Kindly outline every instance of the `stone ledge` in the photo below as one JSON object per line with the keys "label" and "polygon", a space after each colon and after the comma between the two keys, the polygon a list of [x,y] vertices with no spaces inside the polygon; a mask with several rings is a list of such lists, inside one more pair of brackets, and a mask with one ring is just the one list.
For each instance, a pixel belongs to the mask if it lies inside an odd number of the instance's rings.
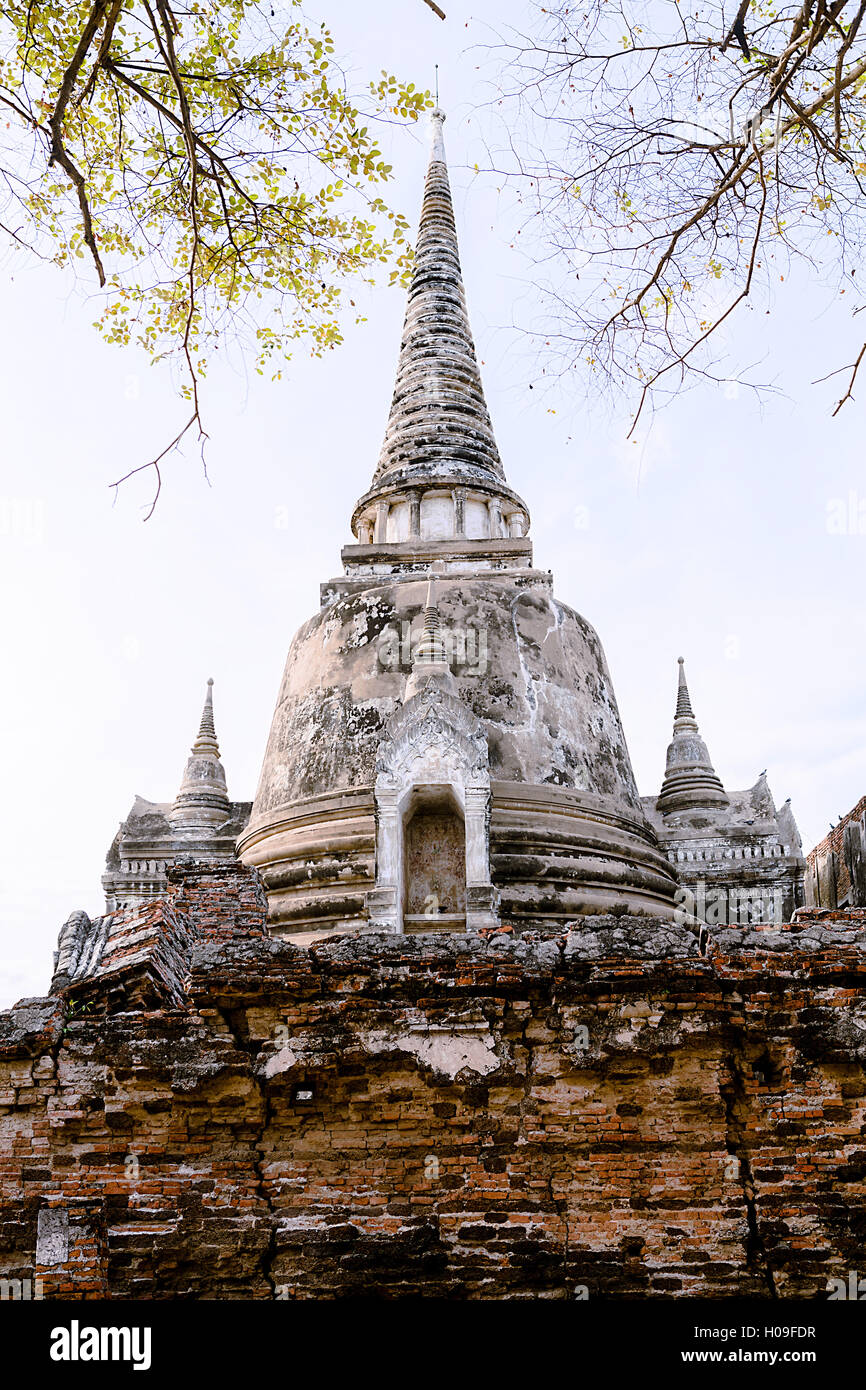
{"label": "stone ledge", "polygon": [[341,549],[341,558],[347,566],[397,561],[424,564],[440,559],[466,558],[472,560],[493,557],[524,560],[528,569],[532,562],[532,541],[526,537],[502,537],[486,539],[473,539],[465,538],[449,539],[423,538],[413,541],[365,544],[350,544]]}
{"label": "stone ledge", "polygon": [[[512,992],[557,981],[568,988],[605,981],[622,988],[628,978],[705,976],[708,981],[748,977],[783,984],[794,973],[806,977],[844,974],[859,979],[866,970],[866,912],[835,913],[774,928],[702,929],[703,952],[697,930],[668,920],[622,915],[585,916],[557,934],[505,929],[466,933],[422,932],[399,935],[374,932],[339,934],[303,946],[287,938],[263,936],[254,924],[235,930],[232,903],[225,903],[219,931],[205,933],[162,901],[139,913],[131,912],[92,973],[64,984],[57,995],[100,1000],[111,1009],[188,1008],[215,999],[247,1000],[267,994],[304,998],[349,990],[359,993],[402,991],[496,989]],[[64,998],[27,999],[0,1016],[0,1054],[29,1056],[56,1043],[63,1023]],[[259,892],[253,877],[246,872],[245,887],[252,894]],[[142,916],[149,930],[141,937]]]}

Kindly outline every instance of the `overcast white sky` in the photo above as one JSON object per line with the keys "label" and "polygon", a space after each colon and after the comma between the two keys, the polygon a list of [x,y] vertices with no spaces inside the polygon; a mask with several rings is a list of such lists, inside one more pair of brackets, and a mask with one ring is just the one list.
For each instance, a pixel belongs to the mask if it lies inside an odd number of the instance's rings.
{"label": "overcast white sky", "polygon": [[[124,489],[114,508],[108,483],[163,445],[183,415],[169,379],[135,352],[103,345],[91,327],[95,310],[61,273],[16,263],[2,268],[0,563],[6,634],[0,713],[2,792],[0,833],[1,1005],[47,990],[58,929],[72,908],[101,912],[100,878],[107,846],[136,795],[172,800],[197,726],[207,677],[214,675],[217,726],[232,797],[253,797],[287,647],[296,628],[317,608],[319,582],[339,573],[352,505],[368,485],[386,420],[404,306],[401,292],[383,289],[367,299],[370,318],[323,362],[299,357],[280,384],[246,373],[242,356],[210,373],[204,401],[211,436],[208,487],[193,456],[170,465],[156,516],[141,524],[148,483]],[[419,0],[379,0],[369,5],[310,2],[309,14],[329,19],[342,52],[360,73],[389,68],[425,87],[437,60],[467,293],[489,403],[507,476],[530,505],[536,564],[554,570],[556,594],[595,624],[605,646],[640,790],[659,787],[674,708],[677,655],[684,654],[696,713],[720,777],[730,788],[748,787],[765,766],[777,803],[790,796],[808,849],[866,789],[864,568],[866,531],[828,532],[828,508],[836,498],[866,508],[862,403],[830,420],[834,386],[812,387],[810,381],[853,357],[859,327],[800,275],[766,316],[762,306],[742,319],[730,342],[745,361],[770,353],[781,393],[760,404],[748,393],[701,387],[658,415],[636,444],[625,442],[629,414],[570,400],[562,389],[528,391],[537,374],[513,319],[533,312],[525,265],[509,247],[511,225],[493,182],[470,173],[489,121],[479,56],[468,47],[485,39],[485,24],[523,20],[523,3],[449,0],[444,24]],[[426,129],[386,140],[397,175],[391,200],[416,219],[427,152]]]}

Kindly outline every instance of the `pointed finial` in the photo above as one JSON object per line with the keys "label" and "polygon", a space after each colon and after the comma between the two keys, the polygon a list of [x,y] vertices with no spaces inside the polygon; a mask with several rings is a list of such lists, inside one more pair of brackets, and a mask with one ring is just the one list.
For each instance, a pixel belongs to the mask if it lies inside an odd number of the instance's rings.
{"label": "pointed finial", "polygon": [[693,719],[694,717],[684,670],[684,659],[681,655],[678,659],[679,669],[677,702],[675,719],[684,718]]}
{"label": "pointed finial", "polygon": [[438,628],[439,617],[436,605],[435,582],[435,573],[432,565],[428,573],[428,586],[425,607],[425,624],[429,613],[431,620],[435,621],[436,627]]}
{"label": "pointed finial", "polygon": [[407,680],[404,701],[411,699],[431,677],[435,676],[441,684],[454,694],[456,690],[446,636],[443,632],[436,595],[436,568],[435,563],[429,570],[421,636],[413,652],[412,670]]}
{"label": "pointed finial", "polygon": [[438,77],[439,67],[438,62],[435,66],[435,100],[436,108],[439,108],[439,81]]}
{"label": "pointed finial", "polygon": [[407,691],[414,692],[419,682],[432,673],[446,674],[451,679],[449,651],[443,632],[436,597],[436,574],[434,565],[428,572],[427,590],[421,635],[413,652],[413,663]]}
{"label": "pointed finial", "polygon": [[432,662],[437,663],[448,662],[448,655],[443,638],[440,634],[441,622],[436,599],[436,581],[435,570],[432,566],[428,573],[428,585],[424,611],[422,635],[414,655],[414,665],[428,665]]}
{"label": "pointed finial", "polygon": [[207,689],[198,734],[192,748],[193,752],[208,752],[219,758],[219,751],[215,729],[213,709],[213,678],[209,678],[207,682]]}
{"label": "pointed finial", "polygon": [[438,103],[431,113],[432,143],[430,159],[431,164],[436,162],[447,163],[444,142],[443,128],[446,117],[444,111],[439,107]]}

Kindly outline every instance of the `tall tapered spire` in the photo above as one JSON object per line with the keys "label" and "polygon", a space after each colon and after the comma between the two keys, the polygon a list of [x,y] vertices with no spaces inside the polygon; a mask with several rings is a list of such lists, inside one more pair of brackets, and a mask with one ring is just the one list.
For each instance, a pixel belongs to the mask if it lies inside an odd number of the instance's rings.
{"label": "tall tapered spire", "polygon": [[680,657],[678,661],[679,669],[677,702],[675,714],[676,719],[688,718],[694,720],[694,716],[684,670],[684,658]]}
{"label": "tall tapered spire", "polygon": [[198,735],[191,751],[198,753],[212,753],[216,758],[220,757],[214,722],[212,693],[213,685],[213,678],[208,678],[207,689]]}
{"label": "tall tapered spire", "polygon": [[193,832],[209,832],[228,818],[231,808],[214,723],[212,694],[213,680],[209,678],[198,734],[192,746],[191,753],[186,765],[179,793],[169,814],[172,826]]}
{"label": "tall tapered spire", "polygon": [[387,428],[374,480],[376,484],[393,471],[408,467],[415,473],[446,476],[462,463],[500,480],[504,476],[480,377],[466,304],[443,138],[444,113],[437,107],[432,114],[432,143],[394,391]]}
{"label": "tall tapered spire", "polygon": [[432,144],[392,400],[384,439],[372,483],[353,508],[351,530],[366,554],[344,553],[347,563],[362,565],[372,562],[369,547],[378,552],[378,561],[417,570],[418,548],[441,556],[461,551],[479,565],[531,564],[528,509],[522,499],[506,482],[485,399],[467,311],[443,139],[444,113],[437,107],[432,114]]}
{"label": "tall tapered spire", "polygon": [[692,707],[684,669],[684,659],[680,656],[676,710],[673,727],[673,738],[667,749],[666,771],[656,809],[664,813],[708,806],[729,805],[729,799],[711,763],[707,747],[700,736]]}

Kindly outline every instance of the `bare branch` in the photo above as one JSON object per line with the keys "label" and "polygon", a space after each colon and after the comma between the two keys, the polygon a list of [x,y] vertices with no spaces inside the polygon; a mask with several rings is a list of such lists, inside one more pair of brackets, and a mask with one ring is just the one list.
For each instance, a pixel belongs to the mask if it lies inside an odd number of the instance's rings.
{"label": "bare branch", "polygon": [[659,384],[706,374],[710,342],[746,298],[790,280],[786,265],[800,259],[816,273],[839,274],[854,313],[863,290],[845,271],[866,253],[866,0],[808,0],[776,7],[736,0],[733,22],[723,0],[710,0],[698,7],[650,5],[641,10],[639,24],[627,0],[587,0],[585,7],[535,2],[540,34],[513,34],[492,52],[506,55],[506,82],[493,101],[506,122],[507,154],[490,165],[505,176],[522,212],[521,245],[537,267],[543,264],[544,326],[536,331],[566,372],[586,363],[593,380],[636,393],[632,430]]}
{"label": "bare branch", "polygon": [[866,343],[864,343],[857,358],[850,369],[851,371],[848,387],[845,394],[838,402],[833,411],[833,416],[837,415],[848,400],[853,398],[853,388],[861,364],[866,354]]}

